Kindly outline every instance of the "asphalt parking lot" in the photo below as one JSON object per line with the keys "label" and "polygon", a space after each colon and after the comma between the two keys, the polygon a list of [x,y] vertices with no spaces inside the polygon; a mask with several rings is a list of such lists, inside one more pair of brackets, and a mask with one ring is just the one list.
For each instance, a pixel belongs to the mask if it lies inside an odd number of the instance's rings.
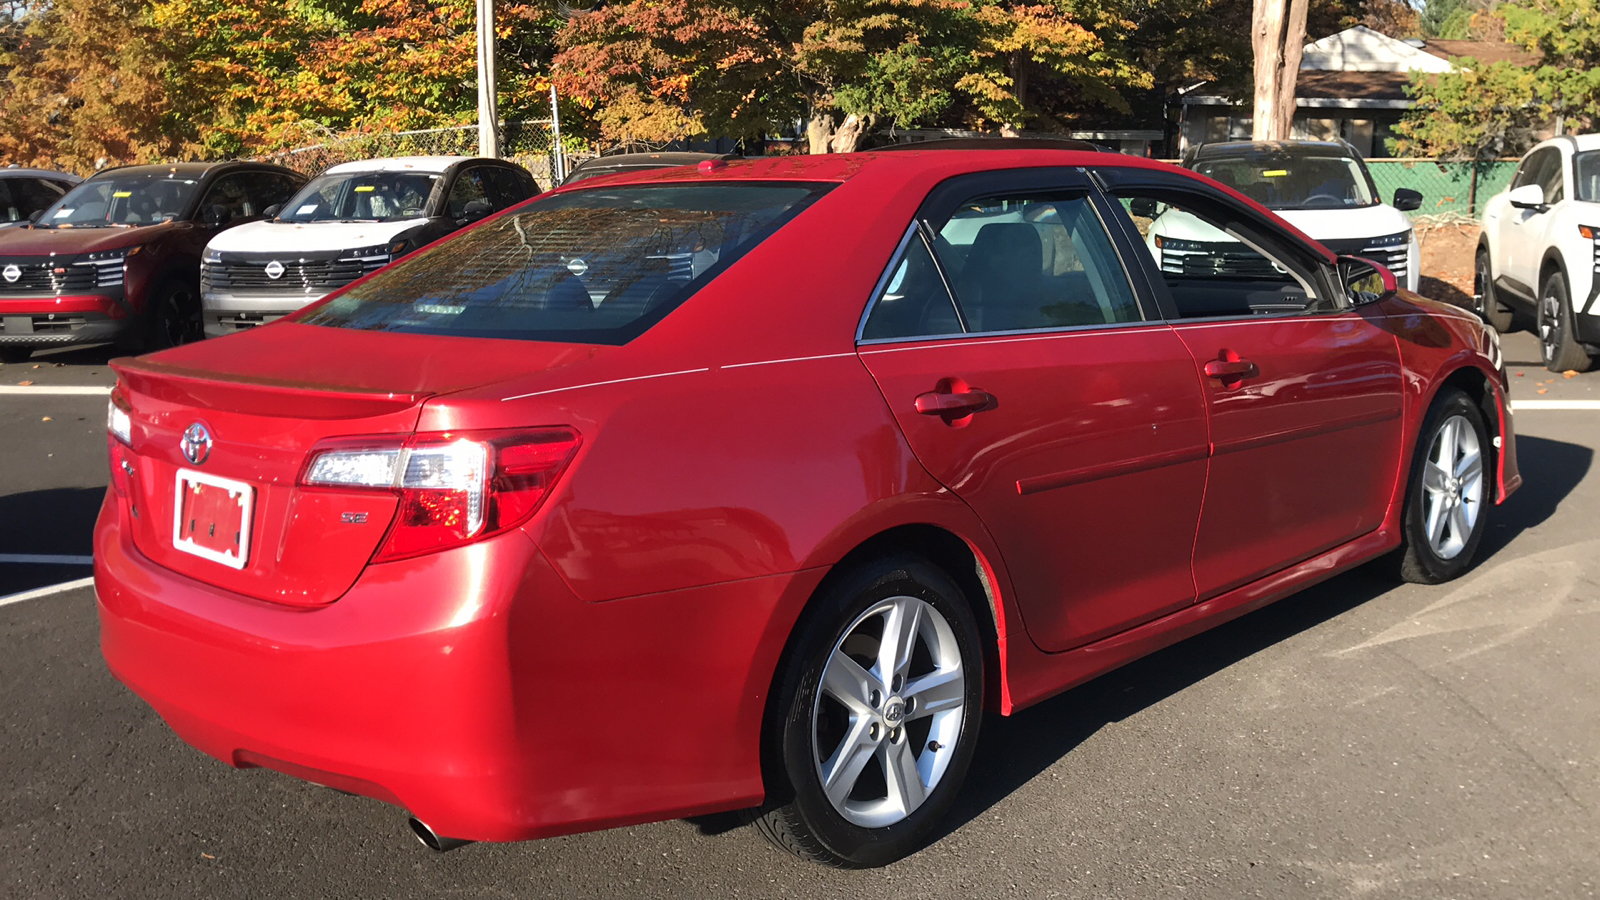
{"label": "asphalt parking lot", "polygon": [[1532,336],[1507,336],[1515,402],[1533,401],[1516,413],[1524,488],[1493,515],[1478,568],[1446,587],[1397,586],[1372,569],[1361,569],[1139,662],[1007,720],[989,719],[972,775],[948,829],[927,850],[885,870],[835,873],[781,856],[732,816],[665,823],[517,845],[475,845],[441,856],[417,845],[398,810],[261,770],[235,771],[184,746],[101,663],[91,588],[39,591],[86,577],[92,523],[105,485],[104,389],[112,383],[105,349],[59,351],[0,369],[0,853],[0,896],[21,898],[266,897],[1022,897],[1572,898],[1596,896],[1600,865],[1600,487],[1594,464],[1600,408],[1600,372],[1567,378],[1540,369]]}

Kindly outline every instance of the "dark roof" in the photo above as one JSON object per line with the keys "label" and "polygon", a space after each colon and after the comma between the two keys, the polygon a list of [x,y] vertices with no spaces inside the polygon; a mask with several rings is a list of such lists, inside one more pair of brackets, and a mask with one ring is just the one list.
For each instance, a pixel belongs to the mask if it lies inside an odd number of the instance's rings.
{"label": "dark roof", "polygon": [[1308,156],[1323,156],[1335,154],[1360,158],[1359,154],[1347,143],[1340,141],[1291,140],[1287,141],[1240,141],[1205,143],[1191,151],[1184,160],[1184,166],[1191,166],[1200,159],[1230,158],[1278,158],[1289,159]]}
{"label": "dark roof", "polygon": [[1421,49],[1425,52],[1438,57],[1448,59],[1463,57],[1473,59],[1486,64],[1507,62],[1520,66],[1537,65],[1540,61],[1540,56],[1514,44],[1502,41],[1446,40],[1427,39]]}
{"label": "dark roof", "polygon": [[738,158],[737,154],[720,154],[700,152],[641,152],[637,153],[621,153],[585,160],[574,166],[563,181],[563,185],[591,178],[623,172],[694,165],[707,160],[725,160]]}
{"label": "dark roof", "polygon": [[1323,70],[1301,70],[1297,78],[1296,95],[1298,99],[1359,100],[1408,100],[1404,89],[1410,82],[1410,74],[1405,72],[1378,72]]}
{"label": "dark roof", "polygon": [[91,178],[114,172],[124,174],[149,175],[170,174],[194,177],[201,177],[214,170],[224,167],[248,167],[293,172],[286,168],[275,164],[232,160],[211,162],[189,162],[120,166],[105,169],[95,173]]}
{"label": "dark roof", "polygon": [[79,176],[69,173],[44,169],[12,166],[0,168],[0,178],[25,177],[44,178],[77,182],[82,180]]}

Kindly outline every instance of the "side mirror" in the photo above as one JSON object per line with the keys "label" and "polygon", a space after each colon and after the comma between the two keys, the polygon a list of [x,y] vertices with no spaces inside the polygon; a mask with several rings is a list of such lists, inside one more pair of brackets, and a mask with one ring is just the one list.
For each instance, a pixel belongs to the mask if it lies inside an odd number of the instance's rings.
{"label": "side mirror", "polygon": [[1395,190],[1393,205],[1397,210],[1409,212],[1419,209],[1422,204],[1423,196],[1419,191],[1407,188],[1399,188]]}
{"label": "side mirror", "polygon": [[484,218],[493,211],[493,205],[487,200],[479,199],[468,202],[463,209],[463,219],[468,222]]}
{"label": "side mirror", "polygon": [[1157,200],[1147,197],[1140,197],[1131,199],[1129,208],[1132,215],[1144,218],[1156,218],[1158,210]]}
{"label": "side mirror", "polygon": [[1387,267],[1367,259],[1350,256],[1340,256],[1337,262],[1339,278],[1352,302],[1359,306],[1379,301],[1393,295],[1398,289],[1397,279]]}
{"label": "side mirror", "polygon": [[263,211],[263,216],[268,219],[275,218],[282,210],[282,204],[274,204],[267,207]]}
{"label": "side mirror", "polygon": [[1531,210],[1541,214],[1548,211],[1549,207],[1544,201],[1544,192],[1542,186],[1535,184],[1526,184],[1512,190],[1508,197],[1510,203],[1514,208]]}

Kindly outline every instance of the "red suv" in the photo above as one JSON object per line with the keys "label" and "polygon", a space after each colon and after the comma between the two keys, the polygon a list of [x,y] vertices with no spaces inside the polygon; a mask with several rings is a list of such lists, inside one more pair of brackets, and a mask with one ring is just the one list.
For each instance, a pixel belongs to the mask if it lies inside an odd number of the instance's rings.
{"label": "red suv", "polygon": [[0,230],[0,362],[22,362],[36,348],[114,340],[131,352],[172,346],[200,336],[199,274],[201,255],[206,243],[221,230],[263,217],[266,208],[286,201],[307,179],[290,169],[258,163],[226,162],[121,167],[104,171],[75,187],[34,217],[31,226]]}
{"label": "red suv", "polygon": [[[120,376],[109,409],[111,484],[96,527],[93,556],[105,660],[189,742],[236,767],[261,766],[400,805],[429,846],[515,840],[761,805],[760,828],[780,847],[835,866],[881,865],[917,849],[955,799],[984,717],[1010,712],[1368,560],[1388,556],[1398,577],[1436,584],[1468,569],[1496,505],[1520,484],[1497,339],[1472,313],[1406,293],[1380,265],[1335,256],[1244,196],[1182,169],[1109,153],[1034,149],[918,150],[735,161],[612,176],[543,195],[410,255],[276,324],[112,365]],[[1264,258],[1236,269],[1165,273],[1139,235],[1162,205],[1199,217]]]}

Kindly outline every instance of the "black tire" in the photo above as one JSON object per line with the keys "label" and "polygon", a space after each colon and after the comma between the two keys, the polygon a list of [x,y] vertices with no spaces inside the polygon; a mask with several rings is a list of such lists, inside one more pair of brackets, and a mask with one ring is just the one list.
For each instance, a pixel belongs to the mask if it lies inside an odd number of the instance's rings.
{"label": "black tire", "polygon": [[[1402,546],[1396,555],[1399,578],[1412,583],[1437,584],[1452,580],[1470,569],[1494,502],[1494,454],[1483,412],[1467,395],[1453,388],[1442,389],[1423,423],[1410,469],[1402,521]],[[1454,486],[1436,484],[1427,471],[1435,458],[1442,430],[1451,422],[1471,427],[1477,447],[1478,461],[1476,508],[1462,499],[1472,492],[1468,484],[1459,491],[1454,502],[1444,501],[1432,487],[1448,490]],[[1457,521],[1450,514],[1458,507],[1472,512],[1470,528],[1456,530]],[[1443,501],[1443,511],[1434,514],[1443,517],[1437,541],[1430,540],[1430,513],[1438,509]],[[1453,451],[1448,469],[1460,469]]]}
{"label": "black tire", "polygon": [[[961,590],[941,569],[916,556],[895,556],[863,565],[837,578],[816,597],[797,628],[777,679],[768,738],[768,805],[753,824],[775,846],[804,859],[840,868],[864,868],[888,865],[917,851],[954,801],[972,758],[982,717],[984,655],[977,623]],[[869,637],[876,609],[898,604],[918,610],[931,630],[942,620],[950,633],[939,632],[937,652],[932,638],[917,637],[911,644],[916,651],[902,683],[890,683],[871,715],[855,715],[821,687],[825,670],[838,654],[870,659],[884,648]],[[892,807],[884,816],[896,819],[877,826],[851,821],[824,790],[819,755],[839,758],[859,722],[857,747],[875,746],[845,787],[844,807],[858,818],[871,814],[870,802]],[[931,714],[918,704],[914,685],[941,671],[937,661],[941,652],[947,665],[958,658],[964,682],[947,687],[947,705],[961,698],[959,715]],[[917,784],[926,794],[917,806],[888,783],[890,759],[917,765]],[[924,765],[936,771],[930,790],[921,772]],[[891,627],[893,612],[883,613],[880,634]],[[832,743],[831,734],[840,737],[832,751],[815,748]],[[949,742],[928,739],[933,727]],[[873,799],[879,782],[885,797]],[[929,753],[949,753],[943,761]]]}
{"label": "black tire", "polygon": [[201,306],[198,293],[194,286],[181,279],[170,279],[160,283],[149,296],[146,308],[142,351],[155,351],[198,340],[202,335]]}
{"label": "black tire", "polygon": [[32,347],[9,345],[0,345],[0,363],[7,364],[17,364],[25,362],[31,357]]}
{"label": "black tire", "polygon": [[1475,270],[1473,309],[1484,321],[1500,333],[1508,333],[1512,328],[1514,315],[1512,310],[1501,303],[1493,285],[1493,275],[1489,254],[1487,248],[1481,248],[1477,251]]}
{"label": "black tire", "polygon": [[1588,371],[1594,362],[1587,349],[1576,338],[1570,295],[1564,273],[1555,270],[1546,278],[1540,292],[1540,298],[1537,308],[1537,330],[1544,364],[1550,371],[1561,372],[1572,370],[1580,372]]}

